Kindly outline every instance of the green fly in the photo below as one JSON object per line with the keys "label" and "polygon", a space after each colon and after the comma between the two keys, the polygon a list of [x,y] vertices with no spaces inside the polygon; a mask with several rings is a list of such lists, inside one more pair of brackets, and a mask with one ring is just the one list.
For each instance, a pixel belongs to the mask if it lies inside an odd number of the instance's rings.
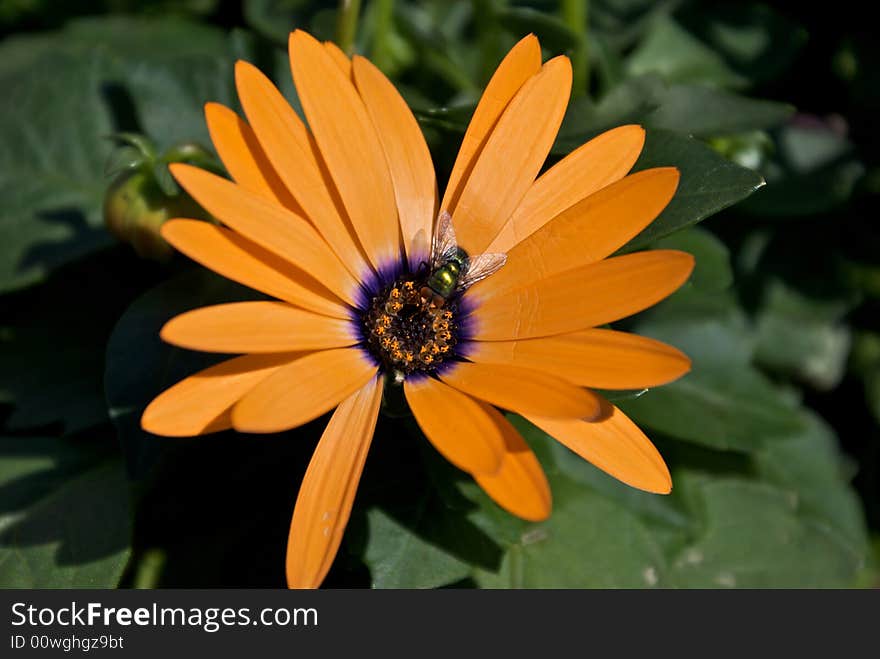
{"label": "green fly", "polygon": [[421,292],[424,298],[432,299],[435,306],[442,306],[448,298],[457,292],[464,291],[475,283],[495,273],[506,263],[507,255],[502,253],[487,253],[471,256],[463,249],[458,246],[455,232],[450,214],[444,210],[439,216],[432,244],[430,273]]}

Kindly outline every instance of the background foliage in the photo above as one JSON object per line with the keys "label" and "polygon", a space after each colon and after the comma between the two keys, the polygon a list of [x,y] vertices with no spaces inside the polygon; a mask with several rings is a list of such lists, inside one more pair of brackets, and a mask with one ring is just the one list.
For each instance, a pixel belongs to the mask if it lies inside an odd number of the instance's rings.
{"label": "background foliage", "polygon": [[[501,511],[466,477],[437,456],[408,419],[381,419],[346,538],[326,585],[390,587],[876,587],[880,492],[880,249],[874,209],[880,182],[877,155],[878,52],[866,33],[867,9],[852,1],[832,12],[803,5],[790,14],[761,3],[616,0],[513,2],[483,0],[470,2],[365,0],[355,45],[397,81],[426,131],[443,182],[479,92],[506,49],[527,31],[539,35],[547,56],[567,52],[575,65],[575,91],[552,157],[559,157],[607,127],[638,121],[650,130],[639,168],[676,164],[682,171],[681,189],[667,211],[626,248],[677,247],[697,255],[696,274],[673,298],[619,326],[662,339],[685,350],[694,359],[694,372],[670,386],[623,395],[616,402],[655,439],[672,470],[676,489],[667,497],[644,494],[617,483],[519,419],[515,419],[547,469],[556,502],[553,517],[543,524],[526,524]],[[300,0],[95,0],[64,4],[41,0],[0,0],[0,198],[0,586],[282,586],[284,547],[297,488],[324,420],[275,437],[224,435],[171,441],[143,434],[136,422],[145,404],[164,387],[210,362],[213,357],[172,349],[157,340],[161,323],[182,310],[247,296],[248,292],[178,258],[161,263],[143,259],[104,229],[101,206],[119,150],[105,136],[122,131],[146,134],[161,152],[184,140],[208,144],[201,106],[210,99],[236,107],[231,66],[238,57],[256,63],[297,103],[281,47],[296,26],[333,39],[337,23],[335,3]],[[159,160],[157,199],[167,204],[175,193]]]}

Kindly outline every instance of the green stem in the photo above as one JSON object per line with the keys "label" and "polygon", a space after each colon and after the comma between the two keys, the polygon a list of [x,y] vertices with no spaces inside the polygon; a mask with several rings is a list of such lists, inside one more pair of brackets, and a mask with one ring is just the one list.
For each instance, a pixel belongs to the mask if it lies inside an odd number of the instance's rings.
{"label": "green stem", "polygon": [[563,20],[570,29],[577,35],[579,44],[572,53],[571,58],[573,73],[572,88],[574,97],[588,92],[590,70],[589,69],[589,43],[588,34],[589,0],[561,0],[561,11]]}
{"label": "green stem", "polygon": [[337,19],[336,32],[336,43],[348,56],[352,55],[357,31],[360,9],[360,0],[340,0]]}
{"label": "green stem", "polygon": [[510,546],[508,553],[508,563],[510,584],[510,588],[515,589],[521,589],[523,586],[522,546],[518,544],[514,544]]}
{"label": "green stem", "polygon": [[374,36],[372,50],[372,61],[381,70],[388,73],[393,63],[391,51],[391,35],[393,28],[394,0],[374,0],[373,10],[374,28]]}
{"label": "green stem", "polygon": [[160,549],[147,549],[140,558],[133,580],[133,588],[138,589],[154,589],[158,587],[160,582],[162,573],[164,569],[166,561],[165,553]]}
{"label": "green stem", "polygon": [[502,50],[497,14],[504,6],[507,0],[472,0],[474,20],[477,27],[481,62],[481,69],[479,73],[481,84],[487,82],[501,58]]}

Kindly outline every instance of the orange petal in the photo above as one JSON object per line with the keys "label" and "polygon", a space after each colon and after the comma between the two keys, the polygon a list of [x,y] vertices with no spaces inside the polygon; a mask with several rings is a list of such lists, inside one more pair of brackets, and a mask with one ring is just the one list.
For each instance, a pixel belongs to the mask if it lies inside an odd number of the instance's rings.
{"label": "orange petal", "polygon": [[462,191],[452,216],[460,245],[471,254],[483,252],[508,220],[534,181],[544,162],[557,133],[569,99],[572,75],[571,65],[567,57],[558,57],[545,63],[542,71],[524,84],[502,115],[484,147]]}
{"label": "orange petal", "polygon": [[419,259],[426,259],[428,254],[413,254],[415,237],[423,230],[425,236],[431,236],[436,205],[436,181],[431,156],[418,123],[404,100],[389,80],[368,60],[356,56],[353,63],[354,79],[382,144],[394,187],[403,242],[411,264],[416,267]]}
{"label": "orange petal", "polygon": [[359,348],[342,348],[311,353],[282,368],[260,383],[238,402],[231,413],[234,427],[241,432],[265,433],[278,432],[299,426],[327,412],[364,385],[376,374],[377,368]]}
{"label": "orange petal", "polygon": [[511,291],[495,291],[490,288],[492,276],[468,291],[468,295],[473,297],[477,307],[472,317],[475,329],[475,340],[506,340],[541,337],[575,331],[615,321],[650,307],[671,294],[687,280],[694,266],[694,258],[689,254],[673,250],[652,250],[607,259],[536,281]]}
{"label": "orange petal", "polygon": [[161,231],[163,237],[177,249],[190,258],[225,277],[262,292],[315,312],[338,318],[348,318],[349,312],[339,299],[308,275],[279,257],[227,229],[201,221],[184,219],[172,219],[163,224]]}
{"label": "orange petal", "polygon": [[400,250],[399,225],[393,185],[379,138],[361,99],[354,86],[318,41],[303,31],[297,30],[290,35],[289,48],[292,72],[301,103],[321,153],[367,256],[375,267],[379,268],[399,259]]}
{"label": "orange petal", "polygon": [[294,264],[328,287],[332,292],[348,303],[354,303],[358,284],[314,228],[302,218],[287,209],[218,176],[186,164],[176,163],[168,166],[177,181],[212,215],[231,228],[257,244]]}
{"label": "orange petal", "polygon": [[440,208],[452,213],[455,209],[462,190],[488,138],[505,109],[524,83],[541,70],[541,49],[537,38],[531,34],[525,37],[514,46],[499,65],[486,87],[475,110],[465,134],[449,179]]}
{"label": "orange petal", "polygon": [[528,413],[551,417],[574,418],[594,418],[600,411],[599,400],[595,394],[547,373],[505,364],[489,364],[461,362],[440,373],[440,379],[449,385],[465,393],[505,409],[522,414]]}
{"label": "orange petal", "polygon": [[490,286],[498,290],[510,289],[524,285],[538,278],[544,278],[603,259],[618,249],[655,219],[672,198],[678,184],[679,174],[675,168],[655,168],[636,173],[606,187],[564,211],[510,251],[505,266],[493,276]]}
{"label": "orange petal", "polygon": [[299,490],[289,533],[286,562],[287,581],[290,588],[318,588],[329,570],[342,540],[374,432],[383,390],[383,378],[374,378],[341,403],[331,418],[315,450]]}
{"label": "orange petal", "polygon": [[545,520],[549,517],[552,505],[551,491],[543,470],[535,455],[517,431],[503,415],[490,407],[487,410],[502,431],[506,447],[501,466],[495,474],[475,474],[475,479],[484,491],[500,506],[509,512],[526,520],[536,522]]}
{"label": "orange petal", "polygon": [[636,125],[627,125],[612,129],[596,137],[569,154],[537,179],[486,251],[491,252],[507,252],[515,245],[542,227],[552,219],[578,202],[626,175],[635,163],[643,147],[645,136],[644,129]]}
{"label": "orange petal", "polygon": [[215,305],[196,309],[177,316],[166,323],[161,331],[162,340],[180,347],[208,352],[229,353],[267,353],[324,349],[348,346],[357,343],[351,321],[319,315],[279,302],[256,301]]}
{"label": "orange petal", "polygon": [[218,103],[206,103],[205,108],[206,122],[214,145],[223,163],[233,180],[246,189],[260,194],[302,215],[302,210],[280,179],[260,146],[252,129],[232,110]]}
{"label": "orange petal", "polygon": [[333,41],[324,41],[323,45],[326,50],[343,72],[346,77],[351,78],[352,76],[352,61]]}
{"label": "orange petal", "polygon": [[247,355],[229,360],[208,368],[179,382],[155,398],[142,414],[141,425],[144,430],[158,435],[178,437],[192,436],[226,429],[230,426],[227,411],[245,394],[284,365],[298,358],[298,354],[276,354],[272,355]]}
{"label": "orange petal", "polygon": [[589,329],[576,332],[548,337],[515,341],[474,341],[468,349],[468,358],[478,363],[509,364],[550,373],[580,386],[610,389],[637,389],[662,385],[679,378],[690,370],[690,361],[687,356],[675,348],[650,338],[606,329]]}
{"label": "orange petal", "polygon": [[528,416],[526,418],[561,443],[598,468],[630,486],[653,493],[668,494],[672,487],[671,477],[662,457],[650,441],[632,421],[618,409],[605,401],[608,412],[601,420],[590,422],[575,420],[565,420]]}
{"label": "orange petal", "polygon": [[334,201],[335,190],[325,177],[322,163],[306,126],[284,97],[265,75],[247,62],[238,61],[235,69],[236,85],[243,108],[261,145],[282,181],[304,210],[308,219],[312,222],[342,262],[357,277],[361,277],[369,267],[357,243],[354,232],[339,202]]}
{"label": "orange petal", "polygon": [[480,473],[491,474],[496,472],[501,465],[506,446],[502,429],[495,420],[488,406],[430,377],[417,379],[407,378],[404,383],[405,397],[418,424],[432,445],[448,460],[457,467],[472,474]]}

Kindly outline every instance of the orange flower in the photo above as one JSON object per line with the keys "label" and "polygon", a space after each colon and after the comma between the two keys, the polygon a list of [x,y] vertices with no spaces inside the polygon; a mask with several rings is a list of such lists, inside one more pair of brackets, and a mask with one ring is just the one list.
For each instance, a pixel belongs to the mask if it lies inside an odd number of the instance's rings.
{"label": "orange flower", "polygon": [[598,327],[647,308],[675,291],[689,276],[694,260],[686,253],[662,250],[608,257],[651,222],[672,198],[679,178],[676,168],[657,168],[626,176],[643,147],[644,130],[626,125],[599,135],[538,177],[558,130],[570,95],[571,69],[567,57],[542,62],[537,38],[526,36],[502,61],[477,106],[439,206],[433,163],[417,122],[392,84],[366,58],[347,59],[336,47],[297,30],[288,41],[292,71],[308,128],[263,73],[243,61],[236,66],[236,84],[248,123],[223,106],[208,103],[205,113],[213,142],[233,182],[184,164],[171,166],[178,182],[225,227],[180,218],[165,223],[162,234],[180,251],[213,270],[279,300],[224,304],[186,312],[164,325],[162,339],[177,346],[211,352],[243,354],[187,378],[158,396],[143,413],[142,427],[158,435],[191,436],[231,428],[252,433],[277,432],[303,424],[335,408],[302,482],[291,524],[286,574],[291,587],[318,587],[329,569],[340,544],[370,444],[385,387],[401,387],[416,421],[441,455],[472,476],[499,505],[526,520],[541,521],[551,513],[551,494],[542,469],[529,447],[496,407],[518,413],[603,470],[634,487],[663,494],[671,490],[670,474],[655,447],[627,417],[587,387],[618,389],[652,387],[676,379],[689,370],[689,359],[678,350],[653,340]]}

